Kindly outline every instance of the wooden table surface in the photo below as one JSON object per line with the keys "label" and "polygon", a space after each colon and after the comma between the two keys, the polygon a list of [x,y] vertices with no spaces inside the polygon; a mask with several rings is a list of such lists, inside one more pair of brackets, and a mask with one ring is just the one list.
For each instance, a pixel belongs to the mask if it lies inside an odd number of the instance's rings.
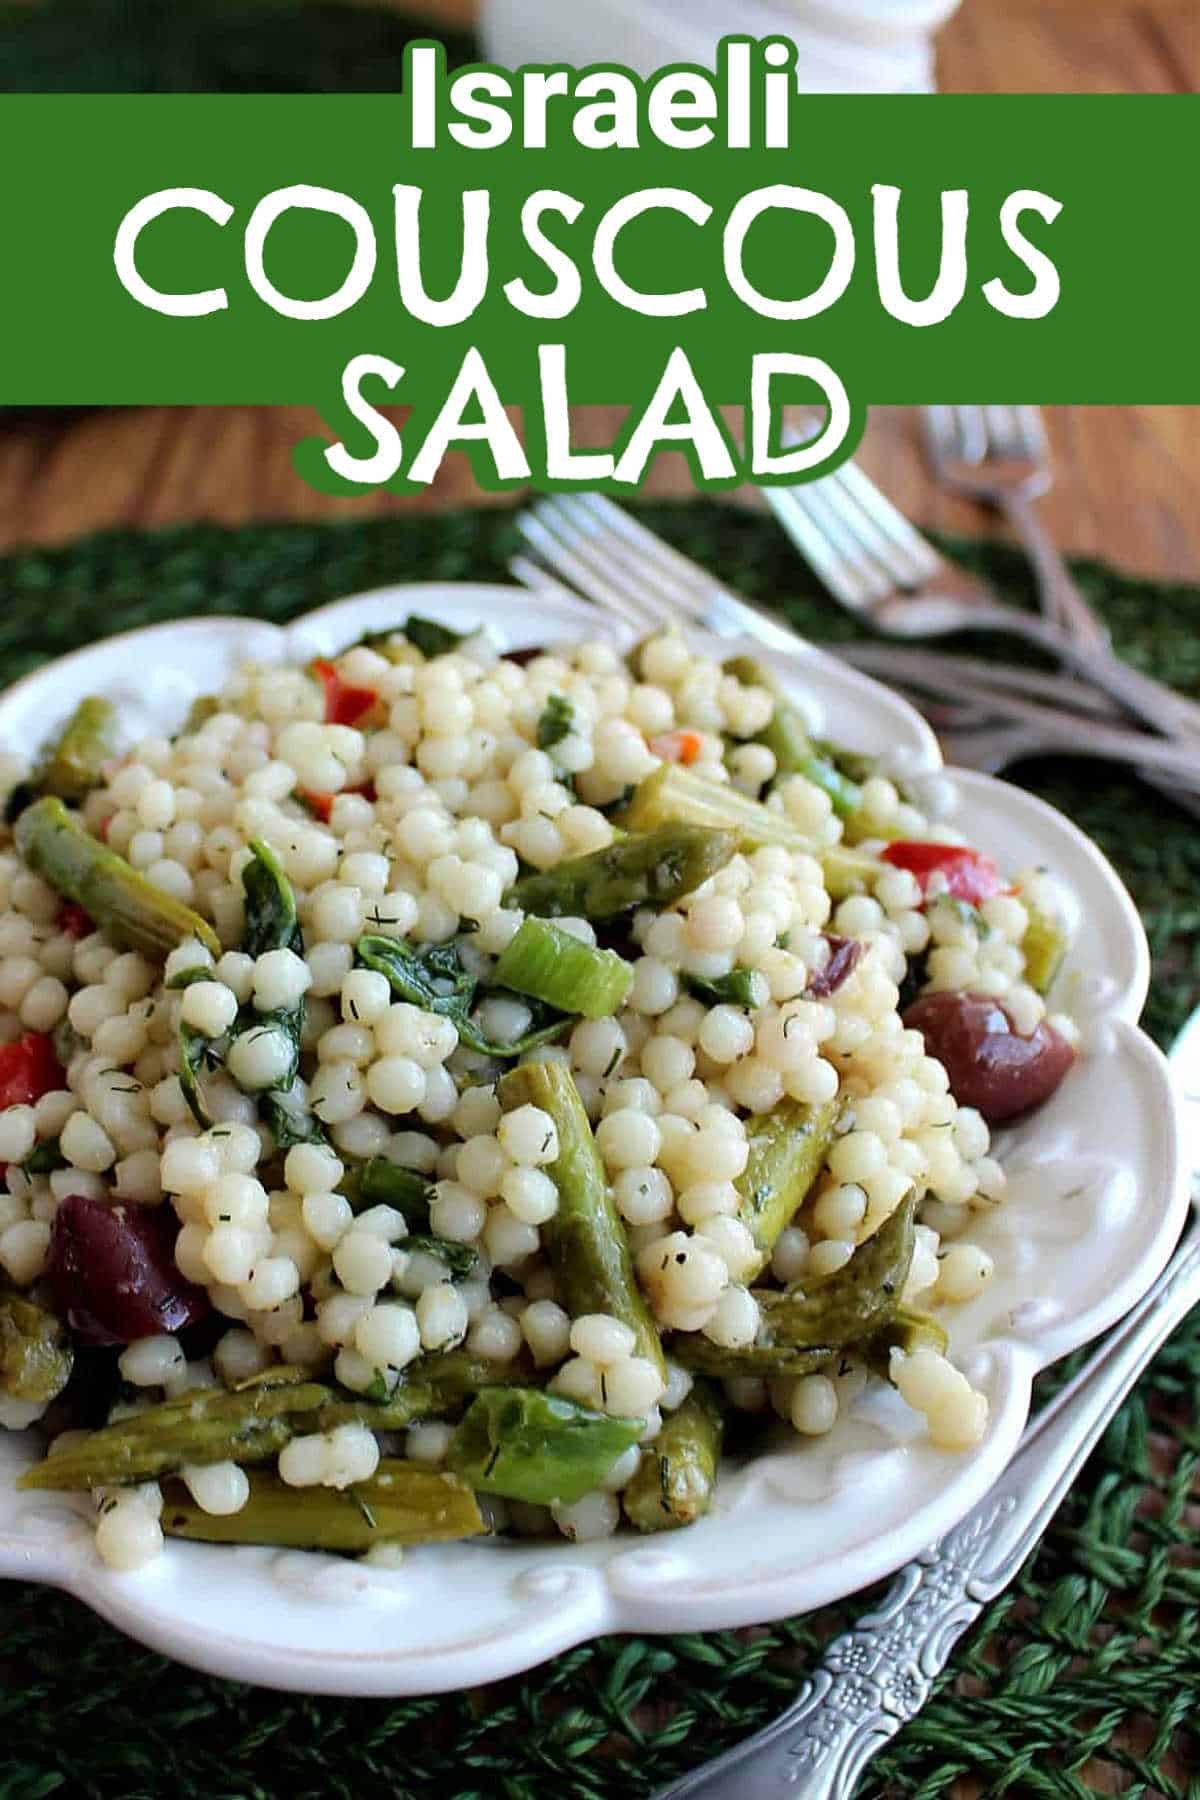
{"label": "wooden table surface", "polygon": [[[355,517],[464,503],[479,498],[464,458],[451,456],[428,494],[406,499],[381,494],[338,500],[310,491],[292,472],[288,451],[298,439],[321,428],[316,415],[302,408],[223,407],[131,410],[20,419],[0,426],[0,551],[30,542],[61,542],[81,533],[114,526],[151,527],[198,519],[235,523],[264,518]],[[1046,522],[1063,548],[1102,556],[1145,573],[1200,580],[1200,408],[1095,408],[1055,408],[1048,416],[1055,461],[1055,489],[1042,503]],[[1196,0],[968,0],[939,39],[939,76],[946,91],[1195,91],[1200,85],[1200,3]],[[882,408],[872,418],[861,460],[897,502],[918,522],[960,530],[997,529],[981,510],[937,491],[922,463],[913,412]],[[458,26],[471,23],[477,0],[377,0]],[[646,492],[690,492],[683,459],[664,454],[653,467]],[[591,408],[577,427],[580,442],[609,443],[621,414]]]}

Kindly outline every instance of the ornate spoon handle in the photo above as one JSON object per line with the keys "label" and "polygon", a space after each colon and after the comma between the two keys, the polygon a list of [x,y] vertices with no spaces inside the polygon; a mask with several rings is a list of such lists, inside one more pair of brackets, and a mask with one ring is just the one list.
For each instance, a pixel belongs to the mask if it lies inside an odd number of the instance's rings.
{"label": "ornate spoon handle", "polygon": [[655,1796],[662,1800],[848,1800],[863,1769],[884,1744],[921,1711],[955,1644],[991,1599],[1008,1586],[1034,1548],[1074,1478],[1131,1387],[1160,1346],[1200,1298],[1200,1227],[1191,1227],[1161,1276],[1105,1343],[1028,1429],[1020,1450],[994,1488],[951,1532],[901,1571],[880,1607],[834,1641],[790,1708],[756,1736]]}

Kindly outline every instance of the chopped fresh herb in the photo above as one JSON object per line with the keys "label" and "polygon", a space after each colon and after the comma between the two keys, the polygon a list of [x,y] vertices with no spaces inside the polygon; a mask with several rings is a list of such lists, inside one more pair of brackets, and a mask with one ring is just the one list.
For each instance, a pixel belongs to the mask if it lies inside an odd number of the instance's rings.
{"label": "chopped fresh herb", "polygon": [[352,1487],[349,1491],[362,1516],[368,1527],[372,1531],[378,1531],[378,1523],[375,1514],[357,1489]]}
{"label": "chopped fresh herb", "polygon": [[66,1166],[66,1161],[61,1152],[58,1137],[39,1143],[21,1165],[22,1172],[29,1176],[45,1175]]}
{"label": "chopped fresh herb", "polygon": [[425,1254],[441,1262],[449,1272],[452,1281],[463,1280],[470,1276],[477,1266],[478,1260],[476,1252],[468,1246],[431,1235],[417,1233],[409,1236],[401,1241],[400,1248],[406,1251]]}
{"label": "chopped fresh herb", "polygon": [[436,621],[410,614],[402,628],[404,637],[427,658],[431,659],[450,652],[474,633],[460,633]]}
{"label": "chopped fresh herb", "polygon": [[216,980],[213,968],[209,965],[199,965],[176,972],[164,983],[168,991],[179,991],[197,983]]}
{"label": "chopped fresh herb", "polygon": [[323,1127],[311,1112],[291,1107],[286,1096],[278,1093],[264,1093],[259,1098],[259,1110],[262,1121],[271,1132],[279,1151],[284,1152],[300,1144],[315,1144],[327,1146],[330,1141]]}
{"label": "chopped fresh herb", "polygon": [[549,697],[537,724],[536,739],[538,747],[544,751],[552,748],[564,739],[572,731],[574,720],[574,710],[570,701],[554,692]]}
{"label": "chopped fresh herb", "polygon": [[200,1076],[209,1047],[209,1039],[181,1023],[179,1034],[180,1084],[183,1095],[196,1122],[202,1130],[208,1128],[213,1122],[205,1104],[200,1084]]}
{"label": "chopped fresh herb", "polygon": [[476,978],[463,969],[459,948],[455,942],[423,946],[419,950],[401,940],[369,934],[360,939],[356,948],[359,963],[386,976],[399,999],[453,1020],[462,1043],[481,1054],[498,1058],[512,1058],[558,1035],[568,1022],[567,1016],[547,1006],[539,1006],[522,997],[524,1005],[533,1013],[530,1029],[519,1038],[502,1044],[488,1038],[470,1016],[478,998],[509,997],[504,989],[481,988]]}
{"label": "chopped fresh herb", "polygon": [[683,984],[692,995],[710,1005],[725,1004],[751,1008],[764,1004],[769,996],[769,991],[765,978],[757,971],[737,968],[725,975],[707,979],[685,975]]}
{"label": "chopped fresh herb", "polygon": [[291,948],[299,953],[301,948],[294,893],[288,878],[273,851],[259,839],[250,841],[252,857],[243,870],[241,879],[245,897],[245,923],[242,946],[243,953],[255,958],[269,951],[281,948]]}

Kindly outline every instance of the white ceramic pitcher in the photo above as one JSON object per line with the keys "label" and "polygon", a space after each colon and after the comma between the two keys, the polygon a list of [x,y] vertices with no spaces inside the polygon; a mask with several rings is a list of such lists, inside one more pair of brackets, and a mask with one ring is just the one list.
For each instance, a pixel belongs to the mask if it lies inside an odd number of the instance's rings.
{"label": "white ceramic pitcher", "polygon": [[647,74],[667,62],[686,61],[712,67],[717,41],[727,33],[789,36],[798,44],[798,74],[806,92],[927,92],[934,87],[932,34],[956,8],[960,0],[483,0],[482,34],[488,58],[504,64],[620,62]]}

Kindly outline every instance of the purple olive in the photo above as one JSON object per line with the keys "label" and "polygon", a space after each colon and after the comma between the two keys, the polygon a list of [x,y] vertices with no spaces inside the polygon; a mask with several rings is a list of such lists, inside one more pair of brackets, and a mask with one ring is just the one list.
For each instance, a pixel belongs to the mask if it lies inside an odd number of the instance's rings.
{"label": "purple olive", "polygon": [[805,990],[805,998],[823,1000],[838,990],[854,971],[862,955],[863,945],[859,940],[825,932],[824,938],[829,948],[830,954],[823,969],[811,974]]}
{"label": "purple olive", "polygon": [[53,1220],[47,1272],[60,1312],[78,1343],[93,1346],[127,1344],[143,1337],[177,1331],[197,1322],[211,1310],[206,1292],[182,1278],[174,1262],[175,1219],[167,1206],[151,1208],[70,1194],[61,1201]]}
{"label": "purple olive", "polygon": [[903,1014],[904,1025],[923,1033],[927,1052],[945,1066],[953,1096],[960,1105],[976,1108],[990,1124],[1007,1120],[1039,1106],[1055,1092],[1077,1057],[1074,1047],[1044,1020],[1029,1036],[1020,1036],[1002,1005],[993,998],[973,993],[949,991],[923,996]]}

